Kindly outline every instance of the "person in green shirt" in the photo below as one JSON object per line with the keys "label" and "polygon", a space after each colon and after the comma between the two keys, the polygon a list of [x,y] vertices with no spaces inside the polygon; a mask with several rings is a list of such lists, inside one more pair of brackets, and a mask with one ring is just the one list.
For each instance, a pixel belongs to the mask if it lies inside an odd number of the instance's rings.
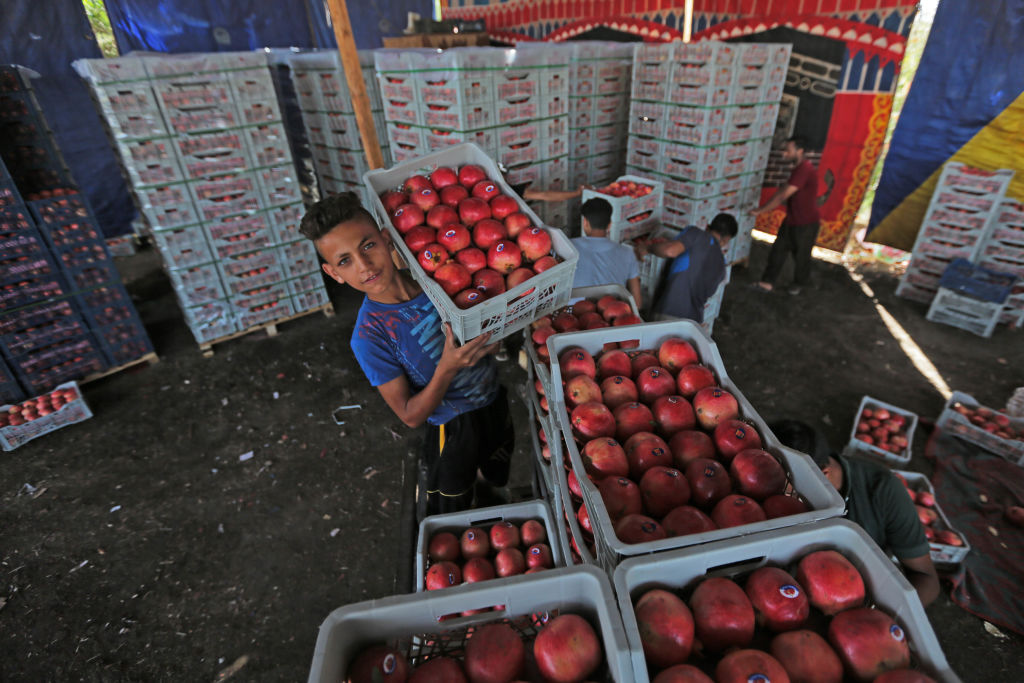
{"label": "person in green shirt", "polygon": [[897,558],[907,578],[916,590],[923,605],[927,606],[938,596],[940,589],[937,573],[929,553],[929,544],[913,503],[900,481],[883,465],[859,459],[847,458],[832,452],[823,435],[808,424],[793,420],[784,420],[769,425],[772,431],[784,445],[809,455],[828,480],[842,496],[846,504],[845,517],[861,526],[880,547]]}

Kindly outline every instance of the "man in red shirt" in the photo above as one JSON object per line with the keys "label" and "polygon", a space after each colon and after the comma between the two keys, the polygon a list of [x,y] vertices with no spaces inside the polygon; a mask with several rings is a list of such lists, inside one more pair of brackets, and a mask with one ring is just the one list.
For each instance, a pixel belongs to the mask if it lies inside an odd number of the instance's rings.
{"label": "man in red shirt", "polygon": [[754,216],[772,212],[786,201],[787,214],[769,254],[768,262],[761,279],[755,286],[765,291],[773,291],[774,282],[785,262],[788,254],[792,253],[794,260],[794,283],[788,290],[790,294],[799,294],[801,287],[808,283],[810,272],[812,250],[820,227],[820,216],[817,204],[817,178],[815,166],[805,156],[805,144],[801,138],[791,138],[785,144],[783,151],[783,160],[796,162],[785,187],[781,189],[762,207],[750,212]]}

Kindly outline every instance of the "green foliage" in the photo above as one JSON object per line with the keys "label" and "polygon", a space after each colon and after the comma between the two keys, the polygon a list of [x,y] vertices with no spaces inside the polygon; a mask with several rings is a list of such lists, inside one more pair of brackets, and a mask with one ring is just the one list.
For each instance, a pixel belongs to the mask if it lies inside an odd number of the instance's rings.
{"label": "green foliage", "polygon": [[103,0],[82,0],[87,17],[91,25],[99,47],[104,57],[117,57],[119,53],[108,16],[104,5]]}

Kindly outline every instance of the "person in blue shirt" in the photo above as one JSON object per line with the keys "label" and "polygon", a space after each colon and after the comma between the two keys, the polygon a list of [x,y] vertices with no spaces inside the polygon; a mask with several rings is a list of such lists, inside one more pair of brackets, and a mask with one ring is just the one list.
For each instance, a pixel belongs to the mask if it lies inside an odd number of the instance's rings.
{"label": "person in blue shirt", "polygon": [[394,247],[387,232],[381,229],[353,192],[330,196],[312,206],[301,221],[300,232],[313,242],[324,261],[322,268],[328,276],[365,294],[351,338],[351,348],[366,377],[402,422],[413,428],[426,424],[424,451],[421,456],[421,474],[427,495],[418,507],[421,515],[461,511],[472,506],[476,490],[478,505],[484,496],[494,497],[507,483],[514,436],[505,388],[498,383],[496,362],[490,355],[498,345],[489,343],[489,332],[458,346],[449,323],[442,324],[436,309],[408,271],[398,269],[392,259]]}
{"label": "person in blue shirt", "polygon": [[609,284],[616,284],[625,286],[635,300],[638,310],[642,305],[642,291],[640,282],[637,258],[631,247],[611,241],[607,236],[612,214],[612,206],[607,200],[600,198],[591,198],[581,206],[583,236],[571,240],[579,255],[578,263],[573,282],[573,288]]}
{"label": "person in blue shirt", "polygon": [[704,305],[724,279],[726,272],[723,251],[738,231],[738,223],[733,215],[721,213],[713,218],[706,231],[694,226],[684,228],[675,239],[662,242],[640,242],[636,252],[642,257],[648,253],[671,260],[655,294],[651,318],[655,320],[673,319],[680,318],[703,322]]}

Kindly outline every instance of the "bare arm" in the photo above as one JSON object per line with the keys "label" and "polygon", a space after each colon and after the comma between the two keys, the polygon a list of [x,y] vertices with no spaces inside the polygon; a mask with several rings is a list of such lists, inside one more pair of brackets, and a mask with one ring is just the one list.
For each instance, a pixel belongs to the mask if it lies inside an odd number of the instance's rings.
{"label": "bare arm", "polygon": [[629,278],[627,282],[627,288],[634,299],[638,310],[641,309],[643,304],[642,299],[642,289],[639,277]]}
{"label": "bare arm", "polygon": [[685,247],[682,242],[675,240],[669,240],[669,241],[650,243],[647,248],[648,252],[657,256],[664,258],[675,258],[685,252]]}
{"label": "bare arm", "polygon": [[496,350],[498,344],[486,345],[491,333],[483,334],[460,347],[455,345],[455,339],[450,324],[445,323],[445,344],[440,361],[429,383],[418,393],[413,394],[404,374],[377,387],[385,401],[405,425],[415,428],[424,423],[441,402],[451,382],[460,369],[473,366],[485,355]]}
{"label": "bare arm", "polygon": [[799,188],[793,185],[788,185],[780,190],[762,207],[751,211],[751,215],[757,216],[763,213],[770,213],[780,206],[790,197],[797,192]]}
{"label": "bare arm", "polygon": [[558,191],[554,190],[544,190],[526,189],[523,194],[523,199],[531,201],[547,201],[551,202],[575,199],[581,196],[584,186],[581,186],[575,190]]}
{"label": "bare arm", "polygon": [[940,585],[936,570],[929,555],[925,555],[901,560],[906,576],[917,592],[922,603],[926,607],[938,597],[940,590]]}

